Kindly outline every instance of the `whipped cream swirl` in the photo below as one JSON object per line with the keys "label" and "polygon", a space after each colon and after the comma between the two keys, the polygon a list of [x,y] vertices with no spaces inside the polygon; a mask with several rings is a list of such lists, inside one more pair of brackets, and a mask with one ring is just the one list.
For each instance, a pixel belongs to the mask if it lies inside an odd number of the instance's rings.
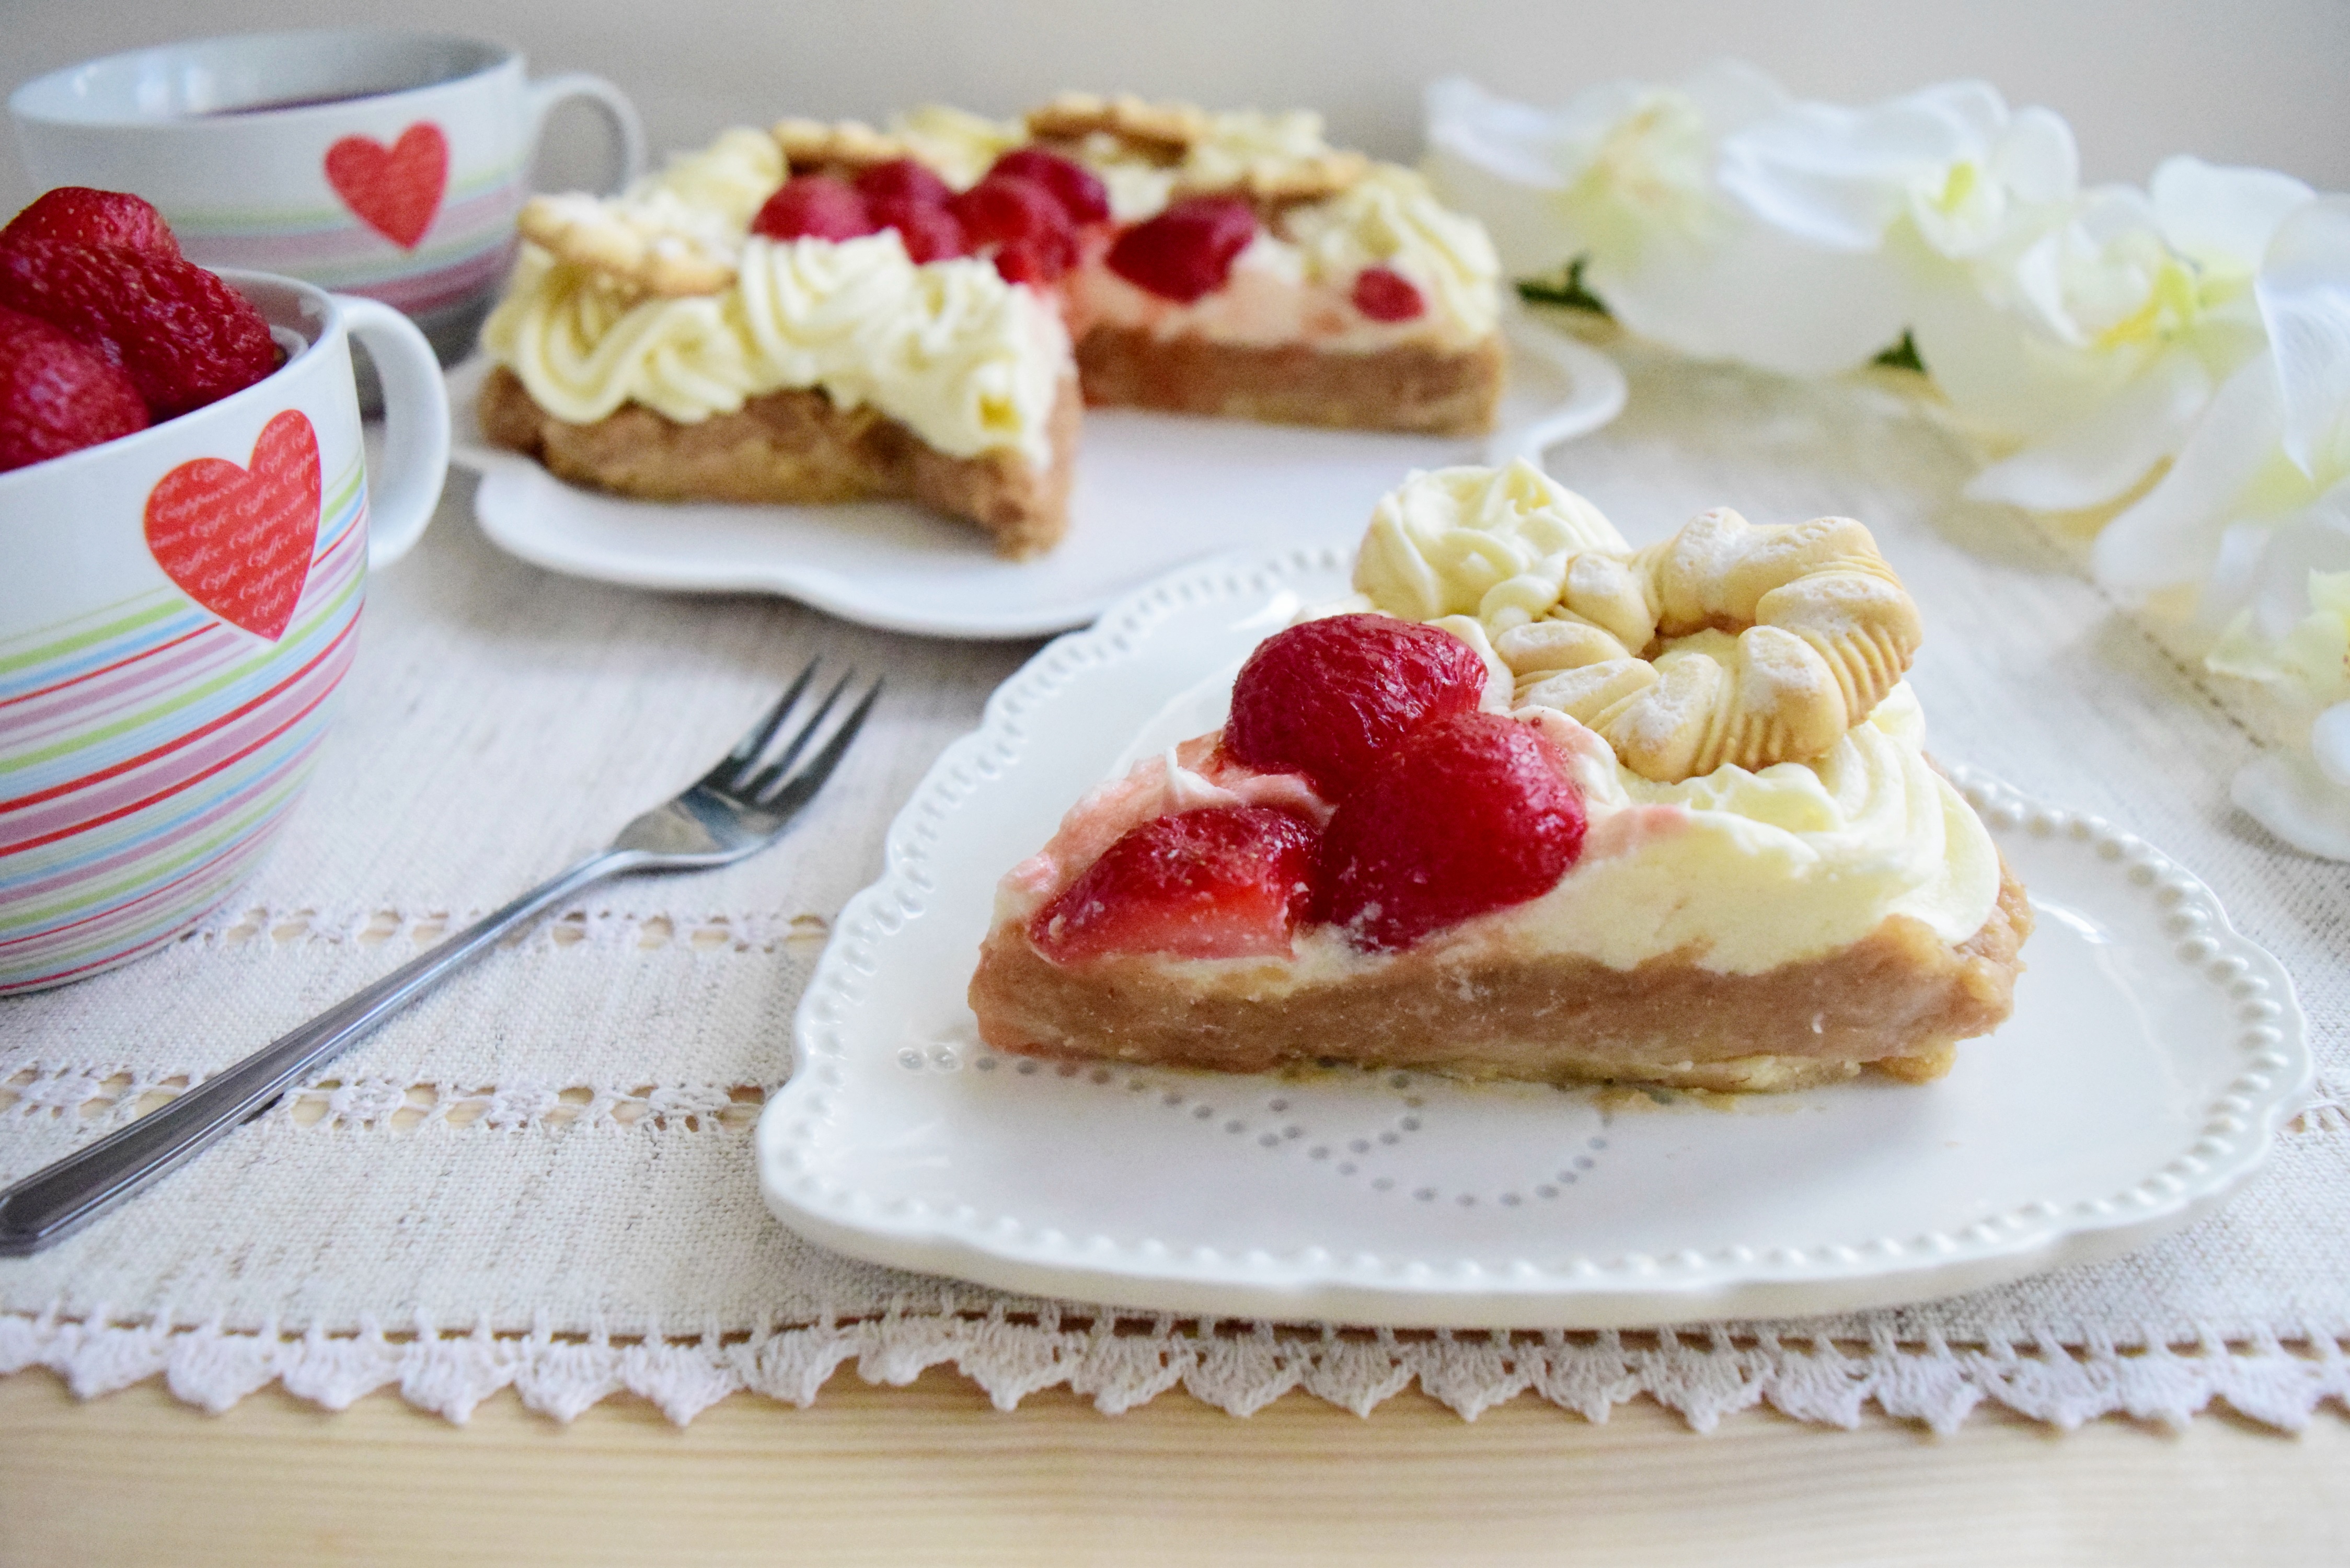
{"label": "whipped cream swirl", "polygon": [[1049,461],[1049,420],[1070,351],[1057,316],[1031,291],[1004,282],[989,262],[969,258],[914,265],[893,230],[847,242],[745,240],[733,285],[721,293],[684,298],[643,297],[596,273],[527,247],[508,296],[484,328],[484,348],[520,378],[539,406],[572,423],[592,423],[633,400],[682,424],[736,410],[750,398],[781,389],[819,388],[844,410],[868,404],[907,425],[932,447],[962,458],[1010,448],[1039,465]]}

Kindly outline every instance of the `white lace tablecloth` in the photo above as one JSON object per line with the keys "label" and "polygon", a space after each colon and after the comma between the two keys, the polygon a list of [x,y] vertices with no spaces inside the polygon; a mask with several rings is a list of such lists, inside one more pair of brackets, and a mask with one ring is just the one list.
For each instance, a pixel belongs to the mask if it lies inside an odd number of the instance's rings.
{"label": "white lace tablecloth", "polygon": [[2244,931],[2282,956],[2303,992],[2325,1076],[2264,1172],[2219,1216],[2132,1257],[1949,1301],[1828,1321],[1618,1334],[1412,1334],[1315,1325],[1175,1322],[1027,1299],[856,1263],[797,1240],[761,1207],[747,1133],[764,1095],[789,1075],[789,1019],[830,919],[879,868],[885,825],[931,762],[1035,645],[952,645],[864,631],[773,599],[657,596],[554,576],[497,554],[471,525],[463,475],[421,548],[371,583],[361,647],[309,792],[255,881],[193,935],[133,967],[0,1006],[0,1184],[29,1171],[265,1041],[577,856],[700,770],[815,651],[889,677],[890,695],[835,781],[784,846],[720,873],[618,883],[482,961],[372,1036],[317,1081],[133,1204],[39,1257],[0,1262],[0,1371],[46,1364],[87,1395],[162,1374],[179,1397],[217,1409],[271,1381],[331,1407],[386,1386],[457,1420],[501,1386],[557,1417],[632,1389],[681,1420],[738,1388],[806,1404],[845,1361],[885,1382],[951,1362],[1005,1404],[1061,1382],[1117,1410],[1175,1386],[1240,1413],[1296,1387],[1365,1412],[1413,1381],[1467,1415],[1527,1390],[1592,1417],[1647,1392],[1700,1425],[1759,1400],[1809,1419],[1851,1424],[1866,1402],[1947,1428],[1985,1397],[2063,1425],[2112,1411],[2181,1421],[2215,1399],[2281,1427],[2350,1397],[2350,875],[2281,849],[2228,805],[2227,782],[2255,743],[2213,697],[2095,592],[2022,516],[1958,498],[1975,457],[1904,396],[1869,382],[1812,388],[1704,368],[1640,366],[1621,422],[1551,455],[1550,467],[1643,542],[1720,502],[1769,523],[1840,512],[1868,521],[1925,607],[1929,637],[1914,676],[1943,755],[1986,767],[2036,797],[2126,824],[2210,881]]}

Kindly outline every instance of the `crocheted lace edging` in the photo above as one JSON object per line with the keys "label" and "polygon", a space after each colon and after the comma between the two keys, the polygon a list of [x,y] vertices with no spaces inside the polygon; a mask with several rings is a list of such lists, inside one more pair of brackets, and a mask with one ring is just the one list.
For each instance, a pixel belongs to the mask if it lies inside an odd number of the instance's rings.
{"label": "crocheted lace edging", "polygon": [[1106,1315],[1074,1324],[1051,1313],[1032,1318],[991,1313],[907,1314],[689,1336],[525,1334],[367,1324],[355,1334],[284,1333],[63,1316],[0,1314],[0,1375],[45,1366],[87,1399],[161,1376],[175,1397],[217,1414],[269,1384],[331,1410],[390,1386],[411,1404],[462,1424],[484,1399],[511,1385],[526,1407],[566,1422],[613,1394],[637,1394],[680,1425],[738,1390],[806,1407],[845,1362],[871,1384],[905,1385],[932,1366],[951,1366],[1006,1410],[1037,1391],[1064,1385],[1107,1415],[1135,1407],[1173,1388],[1242,1417],[1295,1389],[1365,1416],[1413,1384],[1467,1419],[1527,1392],[1594,1422],[1644,1394],[1708,1432],[1726,1415],[1763,1405],[1801,1421],[1854,1428],[1868,1407],[1948,1434],[1984,1401],[2064,1429],[2109,1415],[2180,1427],[2218,1403],[2271,1428],[2298,1431],[2326,1401],[2350,1416],[2350,1345],[2327,1338],[2124,1347],[2108,1344],[1849,1342],[1716,1330],[1503,1334],[1347,1333]]}

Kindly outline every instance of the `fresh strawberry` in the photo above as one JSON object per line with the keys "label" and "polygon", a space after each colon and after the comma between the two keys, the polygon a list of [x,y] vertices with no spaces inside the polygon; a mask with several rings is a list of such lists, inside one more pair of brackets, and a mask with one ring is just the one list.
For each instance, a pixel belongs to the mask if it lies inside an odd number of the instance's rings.
{"label": "fresh strawberry", "polygon": [[1189,304],[1223,286],[1235,260],[1257,233],[1254,212],[1245,201],[1225,196],[1201,196],[1180,201],[1120,235],[1106,256],[1108,268],[1139,287],[1165,298]]}
{"label": "fresh strawberry", "polygon": [[161,213],[149,202],[132,194],[77,187],[61,187],[47,191],[16,214],[0,233],[0,248],[22,240],[43,239],[84,245],[110,245],[173,257],[182,255],[180,245]]}
{"label": "fresh strawberry", "polygon": [[1053,193],[1073,223],[1081,226],[1107,221],[1110,211],[1107,189],[1102,181],[1085,166],[1066,157],[1040,147],[1029,146],[1008,151],[991,168],[990,176],[1002,175],[1029,180]]}
{"label": "fresh strawberry", "polygon": [[877,207],[885,202],[909,202],[928,206],[943,206],[952,200],[953,192],[936,172],[916,160],[905,157],[868,168],[857,176],[853,184],[858,192]]}
{"label": "fresh strawberry", "polygon": [[177,256],[28,237],[0,249],[0,305],[49,321],[126,369],[155,422],[205,405],[262,379],[277,366],[278,352],[265,322],[249,302],[213,274]]}
{"label": "fresh strawberry", "polygon": [[838,242],[874,234],[882,226],[871,216],[865,196],[847,182],[828,175],[814,174],[790,177],[765,202],[752,222],[751,232],[777,242],[809,237]]}
{"label": "fresh strawberry", "polygon": [[993,173],[956,197],[951,207],[972,246],[993,246],[1016,257],[1010,266],[1000,263],[999,269],[1012,281],[1047,284],[1056,281],[1075,265],[1077,254],[1076,230],[1059,200],[1046,187],[1024,178]]}
{"label": "fresh strawberry", "polygon": [[1284,812],[1251,806],[1211,807],[1151,819],[1127,832],[1031,921],[1030,937],[1055,961],[1071,962],[1118,953],[1157,953],[1183,958],[1211,959],[1290,953],[1292,931],[1306,908],[1315,833],[1312,824]]}
{"label": "fresh strawberry", "polygon": [[1350,296],[1357,309],[1367,317],[1386,323],[1414,319],[1426,312],[1426,302],[1419,287],[1388,267],[1375,265],[1365,269],[1357,275]]}
{"label": "fresh strawberry", "polygon": [[1381,753],[1429,720],[1477,708],[1489,674],[1481,657],[1462,640],[1433,627],[1379,615],[1350,614],[1308,621],[1278,633],[1257,647],[1236,678],[1223,745],[1236,760],[1265,772],[1303,772],[1327,798],[1340,799],[1374,768]]}
{"label": "fresh strawberry", "polygon": [[1006,282],[1047,289],[1066,275],[1069,264],[1063,250],[1050,242],[1022,241],[998,246],[993,258],[996,270]]}
{"label": "fresh strawberry", "polygon": [[1532,727],[1500,714],[1472,711],[1436,720],[1415,731],[1341,802],[1326,827],[1318,857],[1316,917],[1342,927],[1357,946],[1393,950],[1472,916],[1536,898],[1555,885],[1579,857],[1586,824],[1583,804],[1555,746]]}
{"label": "fresh strawberry", "polygon": [[145,429],[149,422],[146,408],[125,371],[51,323],[0,307],[0,472],[19,468]]}
{"label": "fresh strawberry", "polygon": [[868,208],[880,227],[897,229],[910,258],[919,264],[966,255],[970,248],[961,223],[948,207],[898,198],[871,200]]}

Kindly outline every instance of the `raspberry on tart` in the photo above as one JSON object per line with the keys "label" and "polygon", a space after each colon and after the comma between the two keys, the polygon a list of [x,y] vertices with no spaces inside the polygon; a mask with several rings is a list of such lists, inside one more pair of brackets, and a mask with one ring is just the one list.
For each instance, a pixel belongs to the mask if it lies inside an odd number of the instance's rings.
{"label": "raspberry on tart", "polygon": [[[733,130],[618,198],[536,197],[520,214],[525,244],[509,297],[484,329],[484,431],[569,480],[651,498],[802,502],[903,495],[981,524],[1003,555],[1032,555],[1061,536],[1081,404],[1112,405],[1314,425],[1460,435],[1489,428],[1501,388],[1499,263],[1482,227],[1443,208],[1416,173],[1329,148],[1313,114],[1209,113],[1192,107],[1066,95],[1014,123],[931,108],[873,127],[786,119],[767,131]],[[833,255],[775,252],[838,246]]]}
{"label": "raspberry on tart", "polygon": [[[1152,759],[1077,804],[1045,848],[1004,877],[969,994],[983,1040],[1011,1053],[1249,1073],[1344,1064],[1540,1081],[1610,1080],[1726,1091],[1779,1090],[1834,1082],[1866,1069],[1914,1083],[1947,1073],[1959,1041],[1993,1030],[2008,1014],[2032,912],[1981,822],[1926,756],[1917,701],[1900,678],[1915,648],[1915,608],[1860,524],[1841,518],[1758,529],[1724,512],[1702,514],[1666,543],[1634,552],[1590,504],[1524,465],[1416,473],[1378,508],[1356,565],[1357,604],[1269,639],[1242,669],[1226,727]],[[1277,803],[1301,822],[1319,821],[1302,905],[1250,955],[1146,940],[1070,946],[1052,921],[1080,907],[1104,929],[1159,918],[1150,896],[1120,904],[1133,845],[1150,845],[1149,887],[1225,886],[1222,846],[1185,861],[1191,819]]]}

